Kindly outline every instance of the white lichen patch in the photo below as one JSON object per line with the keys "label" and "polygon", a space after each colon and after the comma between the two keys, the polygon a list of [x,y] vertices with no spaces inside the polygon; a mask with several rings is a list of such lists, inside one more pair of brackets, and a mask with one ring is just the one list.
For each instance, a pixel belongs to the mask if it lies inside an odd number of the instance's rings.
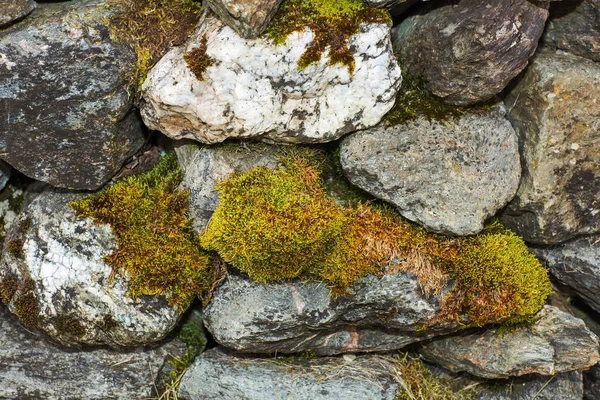
{"label": "white lichen patch", "polygon": [[[228,138],[257,137],[272,141],[307,143],[332,141],[349,132],[376,125],[393,105],[401,80],[401,74],[391,48],[389,25],[383,24],[362,25],[360,33],[349,38],[349,46],[354,54],[355,69],[352,73],[343,65],[329,65],[328,49],[319,61],[299,70],[298,61],[313,39],[313,34],[309,29],[289,35],[286,44],[275,46],[268,36],[253,40],[245,39],[214,18],[206,18],[186,46],[173,49],[152,69],[143,87],[142,115],[146,125],[176,139],[188,138],[207,143],[222,142]],[[206,55],[214,59],[200,80],[193,74],[184,60],[184,54],[198,47],[206,37]]]}

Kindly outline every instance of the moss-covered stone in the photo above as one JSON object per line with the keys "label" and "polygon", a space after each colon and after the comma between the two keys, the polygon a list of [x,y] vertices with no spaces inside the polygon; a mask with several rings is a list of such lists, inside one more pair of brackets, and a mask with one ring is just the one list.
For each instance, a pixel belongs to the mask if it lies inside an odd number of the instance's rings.
{"label": "moss-covered stone", "polygon": [[206,288],[206,268],[209,258],[202,252],[192,234],[190,223],[186,215],[188,192],[179,192],[177,188],[181,180],[181,173],[175,155],[166,155],[155,168],[145,174],[127,177],[112,185],[102,192],[73,201],[69,204],[77,213],[77,217],[88,217],[98,224],[110,224],[116,239],[117,247],[104,261],[113,267],[113,274],[119,274],[127,277],[128,292],[133,298],[144,295],[165,295],[170,305],[178,306],[181,311],[185,310],[192,300]]}
{"label": "moss-covered stone", "polygon": [[285,43],[288,35],[309,28],[313,32],[314,38],[298,61],[298,69],[303,69],[320,60],[324,52],[329,48],[329,65],[341,64],[347,67],[351,74],[354,69],[354,57],[349,47],[348,42],[350,36],[359,33],[359,26],[363,23],[391,23],[391,17],[386,10],[365,7],[361,0],[285,0],[280,7],[276,15],[267,29],[266,33],[271,37],[276,45]]}
{"label": "moss-covered stone", "polygon": [[15,230],[11,234],[11,236],[6,243],[6,248],[11,254],[13,256],[18,259],[24,259],[23,247],[25,240],[24,236],[29,229],[31,225],[31,219],[25,218],[18,222]]}
{"label": "moss-covered stone", "polygon": [[23,325],[30,327],[35,328],[39,327],[39,303],[34,293],[35,287],[35,282],[29,278],[26,278],[20,283],[19,288],[12,299],[12,303],[14,307],[13,311]]}

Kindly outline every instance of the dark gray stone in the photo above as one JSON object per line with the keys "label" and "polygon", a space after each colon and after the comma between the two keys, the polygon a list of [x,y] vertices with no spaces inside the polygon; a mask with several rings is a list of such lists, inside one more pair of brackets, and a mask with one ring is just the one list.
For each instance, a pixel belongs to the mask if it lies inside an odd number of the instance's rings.
{"label": "dark gray stone", "polygon": [[330,357],[307,360],[295,360],[287,357],[271,359],[250,358],[235,355],[222,348],[216,348],[206,352],[194,362],[182,379],[179,396],[192,400],[215,399],[240,400],[279,400],[283,399],[306,400],[395,400],[398,388],[393,378],[393,366],[386,361],[376,356],[360,356],[349,363],[343,359]]}
{"label": "dark gray stone", "polygon": [[136,55],[128,46],[111,41],[105,20],[111,9],[101,0],[79,0],[75,1],[40,5],[29,18],[0,32],[0,121],[0,157],[26,175],[59,187],[75,189],[97,189],[109,180],[120,168],[124,161],[140,148],[144,140],[138,116],[131,112],[132,101],[127,91],[125,76],[133,67]]}
{"label": "dark gray stone", "polygon": [[600,151],[600,100],[600,65],[582,57],[539,50],[526,72],[504,100],[509,112],[508,116],[519,136],[522,170],[522,178],[517,194],[502,216],[502,221],[529,242],[540,244],[556,244],[584,234],[592,234],[600,231],[600,170],[598,162]]}
{"label": "dark gray stone", "polygon": [[582,298],[585,302],[595,310],[600,312],[600,299],[598,295],[600,292],[600,236],[592,236],[581,238],[558,245],[550,247],[530,247],[533,252],[538,256],[554,277],[563,284],[575,290],[578,296]]}
{"label": "dark gray stone", "polygon": [[553,48],[563,50],[576,55],[588,58],[596,62],[600,62],[600,0],[579,0],[575,1],[563,1],[551,5],[550,10],[550,16],[542,39],[545,45]]}
{"label": "dark gray stone", "polygon": [[500,0],[492,2],[483,2],[479,0],[463,0],[459,2],[439,2],[432,7],[425,7],[422,13],[406,18],[394,31],[392,40],[405,74],[413,79],[423,79],[428,90],[452,104],[466,105],[488,100],[501,91],[527,64],[529,57],[534,53],[548,14],[548,3],[538,3],[526,0]]}
{"label": "dark gray stone", "polygon": [[12,170],[10,166],[4,162],[0,160],[0,191],[5,187],[7,183],[10,178]]}
{"label": "dark gray stone", "polygon": [[476,376],[495,379],[529,374],[552,375],[569,371],[586,369],[597,363],[600,359],[598,351],[598,337],[588,330],[583,321],[554,307],[546,306],[539,313],[533,325],[526,327],[519,327],[503,333],[494,328],[478,333],[450,336],[434,340],[422,347],[419,351],[428,361],[436,363],[453,372],[465,371]]}
{"label": "dark gray stone", "polygon": [[530,375],[511,379],[507,381],[497,381],[483,386],[482,390],[477,397],[477,400],[582,400],[583,396],[582,372],[578,371],[572,371],[550,377],[537,375]]}
{"label": "dark gray stone", "polygon": [[33,11],[36,7],[36,3],[32,0],[0,0],[0,8],[1,12],[0,17],[0,28],[9,24],[14,21],[24,17]]}
{"label": "dark gray stone", "polygon": [[584,394],[583,398],[586,400],[596,400],[600,399],[600,364],[597,364],[589,370],[584,373],[583,378]]}
{"label": "dark gray stone", "polygon": [[520,169],[517,137],[511,125],[504,117],[505,111],[503,107],[498,107],[484,113],[470,113],[449,121],[429,121],[424,117],[393,127],[380,126],[353,134],[344,139],[340,147],[340,160],[344,172],[352,183],[375,196],[394,204],[403,216],[424,226],[430,230],[447,234],[466,235],[479,232],[488,218],[494,215],[512,199],[519,185]]}
{"label": "dark gray stone", "polygon": [[264,31],[275,14],[282,0],[206,0],[207,6],[217,14],[221,20],[237,32],[241,36],[245,38],[254,38],[260,35]]}
{"label": "dark gray stone", "polygon": [[177,339],[170,340],[154,348],[138,348],[125,351],[115,351],[104,349],[98,349],[91,351],[75,350],[67,350],[45,341],[43,337],[22,327],[4,306],[0,304],[0,382],[0,399],[7,400],[137,400],[151,397],[158,373],[170,356],[181,357],[185,354],[185,345]]}

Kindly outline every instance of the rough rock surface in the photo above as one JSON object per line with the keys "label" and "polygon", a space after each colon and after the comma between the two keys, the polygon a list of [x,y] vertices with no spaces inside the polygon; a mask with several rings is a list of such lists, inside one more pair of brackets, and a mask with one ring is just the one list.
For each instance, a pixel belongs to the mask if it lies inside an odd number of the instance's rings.
{"label": "rough rock surface", "polygon": [[89,219],[77,218],[67,203],[82,195],[62,191],[37,184],[27,191],[40,190],[39,194],[28,203],[7,236],[0,261],[0,285],[10,289],[3,293],[11,311],[16,314],[24,324],[41,329],[57,341],[68,346],[80,344],[103,344],[124,346],[146,344],[162,339],[173,329],[179,319],[179,313],[172,307],[168,306],[164,298],[157,296],[144,296],[134,300],[127,296],[127,288],[125,279],[117,275],[110,281],[111,267],[103,261],[103,257],[111,253],[116,243],[108,225],[97,226]]}
{"label": "rough rock surface", "polygon": [[99,349],[91,351],[78,351],[66,350],[56,345],[46,342],[42,336],[22,327],[4,306],[0,305],[0,383],[0,398],[4,400],[106,400],[110,399],[129,400],[137,400],[151,396],[157,374],[169,356],[182,356],[186,350],[184,344],[176,339],[170,340],[155,348],[141,348],[124,351],[113,351],[105,349]]}
{"label": "rough rock surface", "polygon": [[262,166],[273,168],[277,165],[275,156],[280,147],[257,143],[244,143],[240,145],[234,144],[228,144],[220,146],[206,146],[200,147],[194,144],[185,144],[176,148],[176,153],[183,172],[183,178],[180,189],[189,191],[188,203],[189,207],[188,214],[191,219],[195,232],[200,233],[205,229],[218,203],[219,194],[214,188],[218,181],[226,179],[233,171],[245,172],[256,166]]}
{"label": "rough rock surface", "polygon": [[512,199],[518,188],[520,176],[518,145],[517,137],[511,125],[504,117],[504,108],[495,108],[485,114],[471,113],[452,121],[429,121],[424,117],[393,127],[380,126],[353,134],[344,139],[340,148],[340,161],[345,174],[353,184],[372,194],[397,206],[403,216],[437,232],[460,235],[474,234],[483,229],[483,222],[492,216]]}
{"label": "rough rock surface", "polygon": [[497,381],[483,386],[483,390],[477,395],[477,400],[569,400],[581,400],[583,397],[582,373],[579,371],[570,371],[572,372],[563,373],[549,378],[548,376],[532,375],[511,379],[507,382]]}
{"label": "rough rock surface", "polygon": [[110,41],[107,27],[103,21],[109,11],[103,0],[79,0],[72,2],[42,4],[25,20],[0,32],[0,104],[0,157],[27,176],[61,187],[76,189],[97,189],[109,180],[119,169],[124,161],[144,143],[139,117],[130,112],[131,100],[128,95],[124,76],[132,67],[135,57],[133,51],[126,46]]}
{"label": "rough rock surface", "polygon": [[541,259],[545,266],[555,278],[563,284],[575,290],[578,296],[582,298],[588,305],[598,312],[600,312],[600,299],[598,295],[600,292],[600,236],[596,236],[584,237],[558,245],[550,247],[530,247],[533,252]]}
{"label": "rough rock surface", "polygon": [[597,364],[589,370],[585,372],[583,376],[584,394],[584,400],[596,400],[600,398],[600,364]]}
{"label": "rough rock surface", "polygon": [[9,182],[7,186],[0,192],[0,254],[1,252],[1,244],[3,243],[7,233],[20,212],[24,201],[24,190],[26,187],[26,183],[20,182]]}
{"label": "rough rock surface", "polygon": [[[154,66],[143,86],[142,116],[146,125],[175,139],[188,138],[207,143],[221,142],[229,138],[260,138],[271,141],[294,142],[328,142],[355,130],[374,126],[393,105],[401,80],[400,71],[391,48],[389,28],[386,24],[361,25],[361,32],[349,39],[350,48],[354,50],[355,71],[350,75],[346,66],[330,66],[325,54],[318,63],[309,65],[306,69],[298,70],[297,62],[314,36],[310,30],[290,35],[285,44],[276,46],[266,37],[253,40],[244,39],[213,17],[207,17],[186,45],[172,50]],[[183,58],[185,53],[199,47],[204,37],[206,41],[206,55],[214,60],[203,74],[203,82],[191,72]]]}
{"label": "rough rock surface", "polygon": [[598,351],[598,338],[585,325],[583,321],[554,307],[546,306],[538,315],[538,319],[531,327],[521,327],[501,333],[496,329],[488,329],[482,333],[451,336],[435,340],[421,348],[420,352],[428,361],[436,363],[454,372],[465,371],[473,375],[485,378],[504,378],[528,374],[553,375],[564,372],[586,369],[597,363],[600,359]]}
{"label": "rough rock surface", "polygon": [[542,39],[547,46],[566,51],[579,56],[585,57],[600,63],[600,0],[584,0],[582,1],[562,1],[551,5],[550,10],[550,17]]}
{"label": "rough rock surface", "polygon": [[0,16],[0,27],[5,26],[14,21],[24,17],[34,10],[37,4],[32,0],[0,0],[0,10],[3,12]]}
{"label": "rough rock surface", "polygon": [[362,0],[364,1],[362,2],[371,7],[382,8],[390,8],[401,4],[408,3],[413,3],[416,1],[414,0]]}
{"label": "rough rock surface", "polygon": [[448,2],[427,12],[406,18],[396,29],[393,35],[394,47],[398,53],[406,75],[413,77],[421,77],[429,90],[449,103],[463,105],[472,104],[489,99],[502,90],[527,64],[529,57],[534,53],[548,14],[548,3],[538,3],[526,0],[502,0],[491,2],[483,2],[479,0],[463,0],[458,3]]}
{"label": "rough rock surface", "polygon": [[254,38],[262,34],[275,14],[282,0],[207,0],[208,7],[216,13],[225,24],[232,28],[241,36],[245,38]]}
{"label": "rough rock surface", "polygon": [[406,273],[386,274],[381,279],[371,275],[360,280],[350,287],[347,295],[334,299],[326,286],[318,282],[276,283],[263,284],[251,281],[247,278],[230,273],[226,280],[214,293],[213,297],[204,314],[206,327],[220,344],[240,351],[258,353],[293,353],[312,350],[321,356],[349,352],[387,351],[401,348],[411,343],[420,341],[437,335],[453,332],[460,328],[457,322],[442,323],[423,328],[437,316],[439,311],[439,297],[434,295],[428,298],[423,295],[413,274]]}
{"label": "rough rock surface", "polygon": [[4,162],[0,160],[0,191],[5,187],[11,175],[11,167],[7,164]]}
{"label": "rough rock surface", "polygon": [[600,231],[600,170],[599,166],[600,148],[600,65],[581,57],[541,50],[536,55],[527,71],[505,99],[505,103],[510,111],[508,115],[519,137],[521,153],[522,177],[518,192],[502,217],[503,222],[529,242],[543,244],[560,243],[576,236]]}
{"label": "rough rock surface", "polygon": [[194,362],[182,379],[179,396],[192,400],[210,399],[251,400],[307,399],[314,400],[327,400],[335,398],[341,400],[392,400],[396,398],[398,387],[391,376],[389,365],[375,356],[360,356],[350,363],[346,363],[342,358],[318,358],[303,361],[283,358],[273,359],[248,358],[236,356],[221,348],[215,348],[206,352]]}

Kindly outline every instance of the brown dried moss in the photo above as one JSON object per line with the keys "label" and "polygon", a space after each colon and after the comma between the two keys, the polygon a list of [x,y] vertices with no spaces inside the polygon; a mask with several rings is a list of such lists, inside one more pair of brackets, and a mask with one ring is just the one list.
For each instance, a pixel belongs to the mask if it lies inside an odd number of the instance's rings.
{"label": "brown dried moss", "polygon": [[198,47],[188,52],[184,55],[184,59],[190,70],[196,77],[200,81],[204,81],[204,74],[209,66],[214,66],[215,60],[206,53],[207,49],[207,37],[205,33],[201,39]]}

